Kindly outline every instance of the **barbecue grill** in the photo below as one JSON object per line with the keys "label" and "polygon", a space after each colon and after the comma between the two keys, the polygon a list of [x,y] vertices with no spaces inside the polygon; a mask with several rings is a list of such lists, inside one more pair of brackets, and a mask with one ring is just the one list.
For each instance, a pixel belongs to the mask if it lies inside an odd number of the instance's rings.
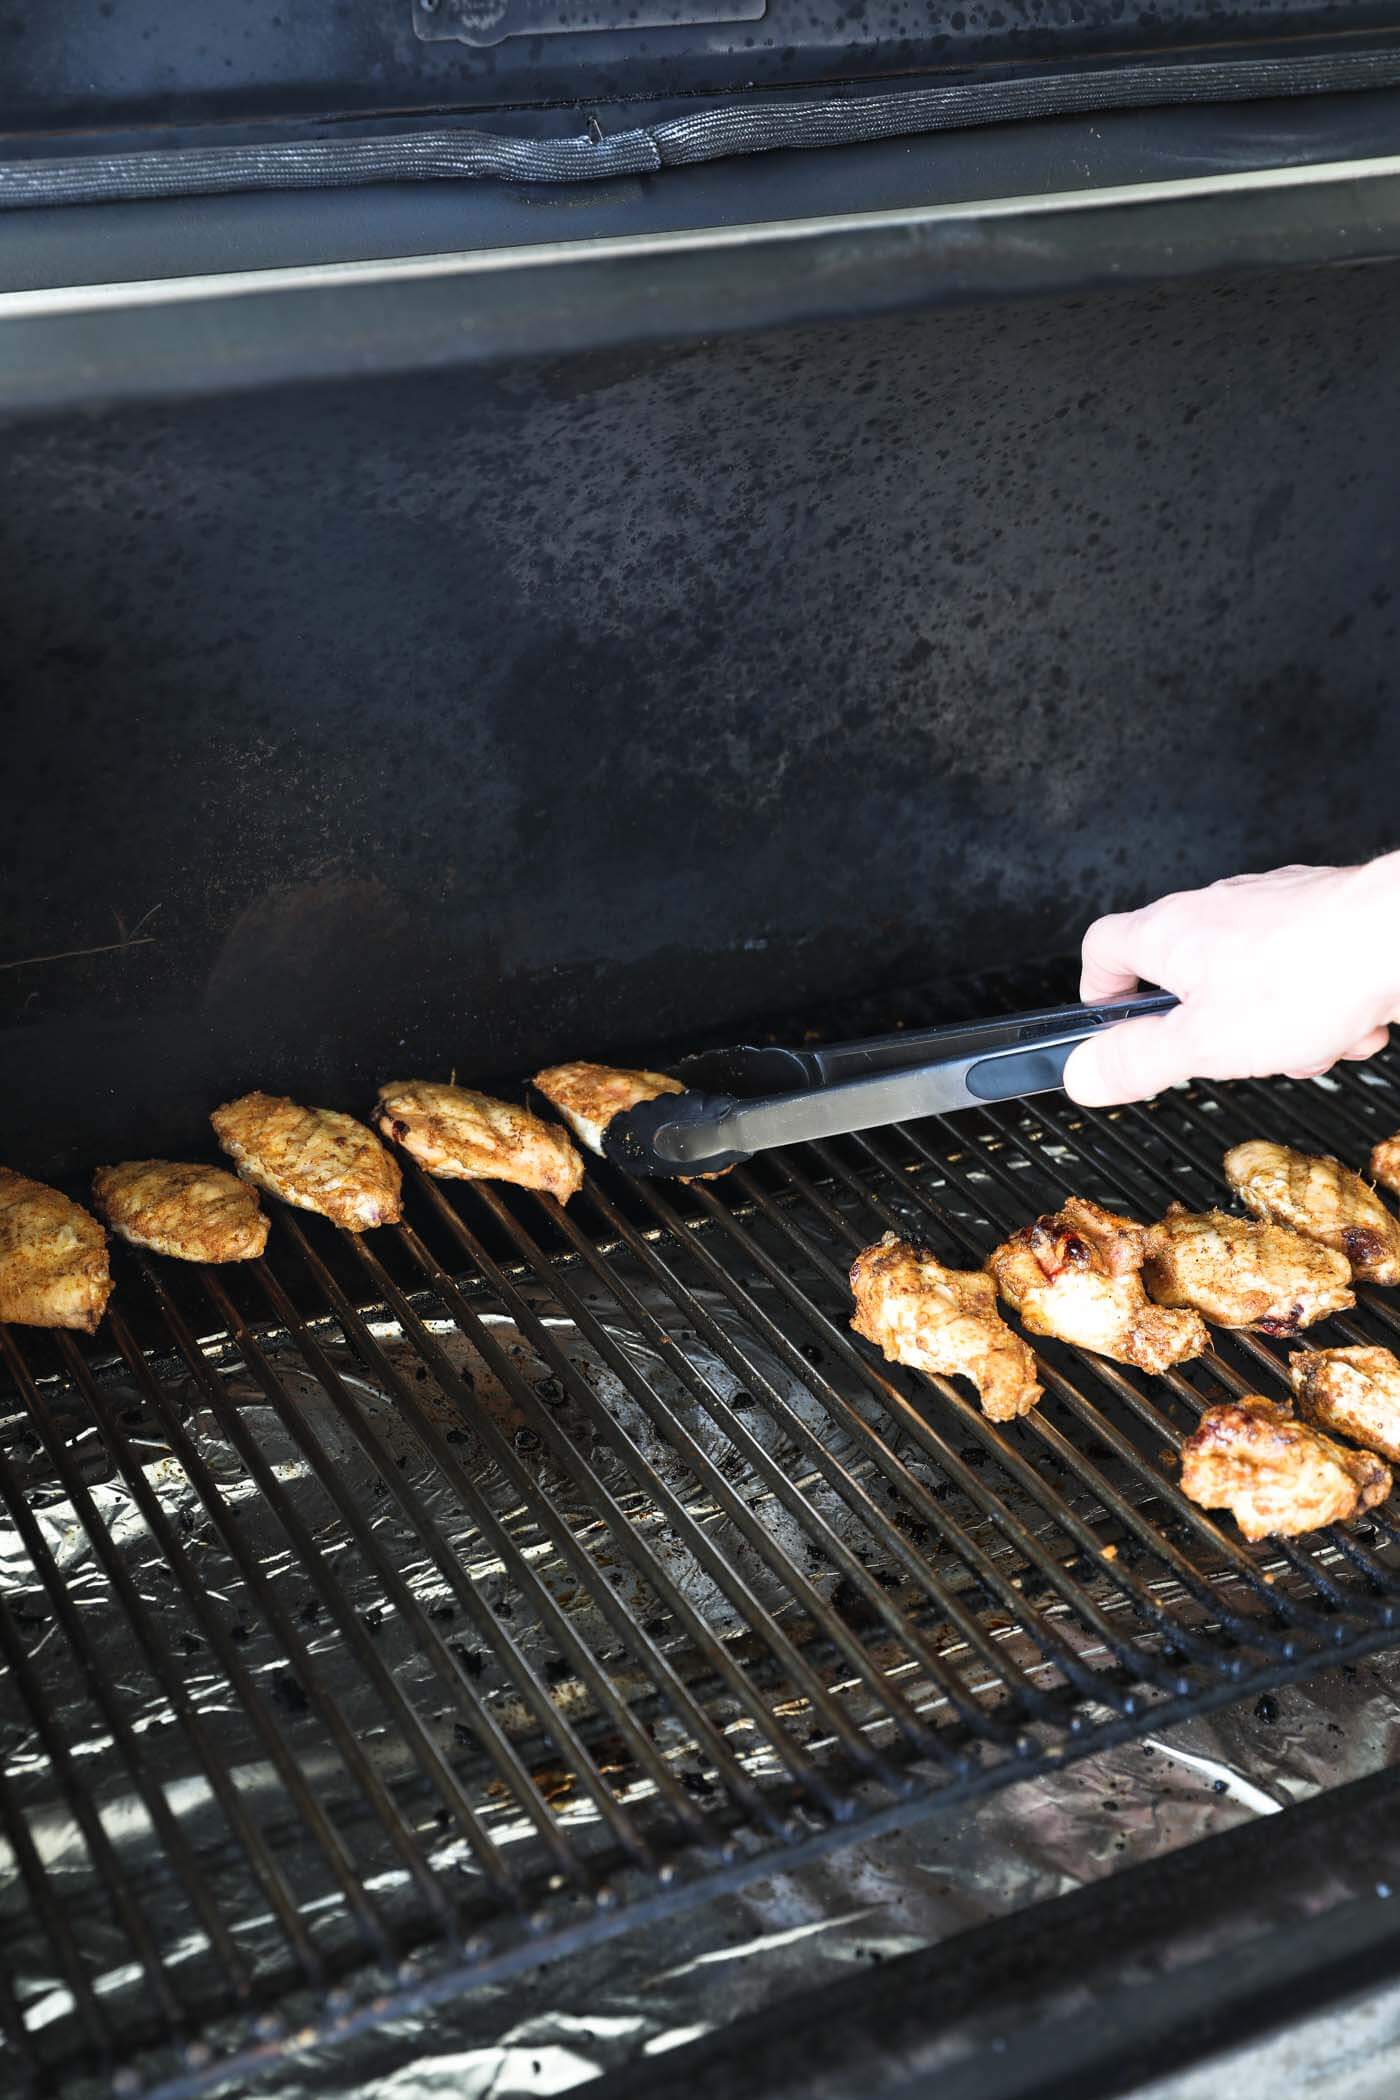
{"label": "barbecue grill", "polygon": [[[1,1620],[11,1771],[0,1804],[16,1873],[6,1930],[7,2043],[43,2091],[119,2065],[122,2091],[198,2092],[300,2047],[616,1933],[874,1828],[1390,1643],[1400,1596],[1396,1525],[1384,1509],[1358,1527],[1253,1548],[1178,1492],[1174,1454],[1207,1403],[1285,1384],[1278,1344],[1222,1333],[1209,1357],[1154,1380],[1053,1343],[1044,1350],[1047,1402],[1020,1424],[991,1424],[957,1385],[888,1367],[849,1335],[845,1267],[858,1248],[891,1227],[964,1262],[1070,1190],[1143,1214],[1216,1196],[1220,1152],[1254,1129],[1355,1157],[1400,1121],[1400,1073],[1388,1060],[1337,1083],[1203,1088],[1104,1116],[1038,1100],[772,1156],[717,1188],[630,1184],[598,1165],[576,1205],[411,1177],[407,1222],[360,1239],[282,1210],[267,1257],[242,1275],[123,1256],[107,1341],[3,1334],[8,1390],[0,1495],[32,1571],[10,1591]],[[123,1621],[119,1654],[85,1634],[80,1569],[110,1581]],[[1400,1320],[1382,1292],[1366,1291],[1336,1338],[1391,1340]]]}
{"label": "barbecue grill", "polygon": [[[98,1163],[210,1154],[209,1109],[253,1086],[363,1114],[384,1080],[448,1073],[520,1100],[528,1073],[566,1057],[656,1065],[739,1041],[837,1041],[1061,1002],[1090,915],[1278,858],[1344,862],[1393,846],[1400,64],[1389,31],[1292,0],[1232,10],[1073,9],[1074,22],[809,4],[649,5],[640,27],[538,0],[283,12],[260,0],[231,17],[80,6],[10,26],[0,177],[0,723],[0,1160],[84,1195]],[[999,1427],[962,1385],[890,1367],[849,1331],[851,1257],[891,1228],[963,1267],[1071,1192],[1145,1218],[1223,1200],[1226,1147],[1262,1135],[1358,1164],[1400,1124],[1400,1052],[1318,1081],[1196,1087],[1099,1115],[1052,1095],[763,1155],[711,1185],[634,1181],[598,1161],[573,1203],[407,1173],[405,1223],[356,1239],[277,1205],[264,1260],[206,1271],[113,1248],[116,1295],[96,1338],[0,1329],[0,2086],[66,2100],[294,2090],[310,2051],[349,2090],[386,2034],[424,2058],[437,2021],[697,1934],[778,1877],[827,1891],[862,1846],[904,1847],[1016,1799],[1047,1801],[1116,1751],[1328,1686],[1339,1773],[1386,1762],[1400,1572],[1391,1504],[1350,1528],[1256,1546],[1181,1495],[1176,1454],[1210,1403],[1285,1388],[1283,1345],[1238,1334],[1158,1380],[1046,1342],[1041,1406]],[[962,1934],[743,2020],[717,1980],[702,2042],[624,2066],[608,2092],[821,2100],[938,2089],[939,2100],[1085,2099],[1342,1998],[1394,1969],[1400,1829],[1382,1772]],[[1310,1340],[1396,1342],[1400,1299],[1370,1288]]]}

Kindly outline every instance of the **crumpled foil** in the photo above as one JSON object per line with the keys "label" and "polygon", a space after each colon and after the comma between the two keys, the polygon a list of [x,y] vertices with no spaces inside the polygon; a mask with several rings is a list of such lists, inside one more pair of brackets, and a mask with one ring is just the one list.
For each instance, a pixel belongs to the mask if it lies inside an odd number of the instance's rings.
{"label": "crumpled foil", "polygon": [[[663,2050],[849,1967],[890,1958],[1396,1761],[1400,1753],[1400,1658],[1384,1656],[1070,1766],[770,1878],[353,2041],[285,2058],[273,2081],[280,2100],[366,2088],[397,2100],[554,2094],[634,2057]],[[314,1550],[333,1570],[385,1673],[432,1723],[448,1756],[464,1742],[449,1704],[436,1709],[434,1675],[325,1488],[328,1468],[345,1487],[397,1574],[464,1656],[507,1732],[527,1723],[500,1658],[403,1522],[381,1478],[302,1357],[268,1343],[279,1387],[320,1456],[314,1464],[233,1345],[210,1347],[221,1408],[185,1373],[167,1384],[193,1448],[227,1496],[264,1583],[383,1782],[398,1791],[413,1782],[400,1733],[385,1724],[383,1702],[229,1433],[228,1408],[261,1453]],[[162,1783],[192,1845],[210,1841],[208,1893],[228,1919],[251,1974],[285,1959],[285,1943],[242,1862],[218,1864],[220,1813],[124,1607],[31,1425],[19,1411],[0,1425],[0,1440],[152,1779]],[[315,1880],[309,1843],[173,1572],[84,1410],[57,1384],[45,1389],[146,1618],[293,1885]],[[35,1684],[170,1964],[197,1984],[210,1959],[176,1879],[151,1869],[156,1839],[94,1690],[75,1660],[21,1534],[0,1508],[0,1593],[26,1641]],[[163,1426],[134,1386],[115,1376],[102,1389],[224,1627],[326,1807],[354,1830],[352,1794],[282,1639],[223,1547]],[[94,1888],[89,1853],[55,1786],[52,1755],[21,1699],[0,1701],[0,1771],[110,2005],[141,1986],[129,1940]],[[543,1668],[551,1652],[528,1601],[404,1421],[400,1404],[332,1333],[320,1342],[346,1392],[439,1529],[478,1601]],[[471,1422],[434,1384],[391,1319],[372,1329],[388,1360],[414,1387],[521,1555],[596,1653],[614,1637]],[[483,1311],[489,1328],[608,1483],[701,1618],[722,1638],[743,1632],[737,1607],[626,1473],[526,1338],[498,1312]],[[700,1489],[665,1435],[556,1304],[534,1306],[602,1403],[781,1622],[792,1610],[779,1578]],[[825,1596],[837,1579],[806,1552],[798,1527],[648,1340],[579,1284],[596,1317]],[[433,1318],[433,1336],[533,1477],[556,1497],[580,1538],[598,1529],[584,1486],[558,1465],[481,1355],[445,1318]],[[15,1997],[36,2029],[67,2016],[68,1990],[46,1957],[13,1856],[0,1846],[0,1936]],[[789,1435],[697,1335],[680,1335],[687,1357],[844,1540],[859,1543],[860,1521],[796,1456]],[[881,1497],[884,1488],[788,1366],[739,1325],[727,1302],[700,1300],[801,1418]],[[357,1863],[391,1919],[407,1894],[402,1867],[366,1818]],[[415,1826],[436,1873],[473,1878],[476,1864],[428,1801]],[[481,1821],[505,1852],[532,1833],[503,1786],[479,1799]],[[582,1850],[605,1835],[589,1802],[560,1804],[568,1835]],[[625,1564],[614,1570],[614,1594],[640,1618],[656,1603]],[[1005,1544],[971,1505],[955,1514],[994,1558]],[[564,1711],[580,1690],[553,1668],[550,1683]],[[933,1480],[916,1446],[902,1453],[913,1471]],[[651,1302],[644,1274],[628,1279],[641,1304]],[[329,1918],[320,1942],[333,1953],[339,1927]]]}

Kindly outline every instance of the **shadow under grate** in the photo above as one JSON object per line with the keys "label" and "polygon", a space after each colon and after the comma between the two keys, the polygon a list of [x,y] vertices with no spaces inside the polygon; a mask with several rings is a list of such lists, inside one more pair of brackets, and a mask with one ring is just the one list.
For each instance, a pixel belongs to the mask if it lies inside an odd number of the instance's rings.
{"label": "shadow under grate", "polygon": [[[1400,1067],[1389,1056],[1336,1082],[1198,1087],[1138,1109],[1087,1115],[1056,1096],[770,1156],[714,1186],[631,1185],[596,1167],[575,1205],[410,1175],[406,1223],[357,1240],[280,1209],[265,1261],[216,1273],[121,1257],[112,1315],[96,1343],[0,1329],[0,2046],[11,2088],[188,2092],[421,1999],[548,1957],[846,1836],[1395,1639],[1400,1537],[1387,1507],[1355,1528],[1255,1548],[1179,1494],[1175,1455],[1204,1405],[1285,1384],[1283,1350],[1259,1337],[1217,1335],[1212,1353],[1155,1381],[1052,1343],[1041,1349],[1046,1401],[1021,1423],[993,1425],[955,1385],[888,1368],[850,1334],[845,1275],[855,1251],[892,1226],[964,1264],[1071,1191],[1142,1216],[1223,1197],[1218,1160],[1236,1138],[1261,1133],[1358,1162],[1400,1123]],[[1356,1313],[1312,1332],[1323,1340],[1394,1340],[1400,1303],[1364,1288]]]}

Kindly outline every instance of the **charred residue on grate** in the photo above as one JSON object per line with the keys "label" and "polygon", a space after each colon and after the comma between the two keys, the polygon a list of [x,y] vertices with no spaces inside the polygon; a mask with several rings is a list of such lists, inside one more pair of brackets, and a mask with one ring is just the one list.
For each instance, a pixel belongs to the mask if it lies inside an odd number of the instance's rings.
{"label": "charred residue on grate", "polygon": [[[979,1786],[1386,1639],[1400,1594],[1393,1520],[1256,1549],[1178,1492],[1175,1454],[1212,1399],[1283,1382],[1283,1352],[1270,1340],[1216,1333],[1211,1354],[1155,1380],[1050,1342],[1041,1346],[1046,1400],[1018,1424],[989,1424],[959,1386],[886,1366],[850,1334],[845,1274],[855,1251],[891,1226],[958,1264],[980,1260],[1006,1231],[1073,1190],[1140,1216],[1224,1196],[1217,1163],[1230,1141],[1257,1132],[1357,1159],[1400,1122],[1396,1064],[1388,1059],[1334,1083],[1191,1088],[1144,1107],[1088,1116],[1057,1096],[774,1155],[714,1186],[628,1185],[597,1169],[577,1204],[411,1178],[407,1223],[359,1242],[280,1210],[266,1261],[212,1273],[122,1257],[114,1314],[96,1343],[12,1331],[0,1339],[0,2051],[42,2086],[108,2066],[172,2091],[212,2079],[230,2056],[391,2009],[397,1993],[463,1984],[640,1917],[871,1819]],[[1394,1339],[1400,1311],[1365,1287],[1333,1339]]]}

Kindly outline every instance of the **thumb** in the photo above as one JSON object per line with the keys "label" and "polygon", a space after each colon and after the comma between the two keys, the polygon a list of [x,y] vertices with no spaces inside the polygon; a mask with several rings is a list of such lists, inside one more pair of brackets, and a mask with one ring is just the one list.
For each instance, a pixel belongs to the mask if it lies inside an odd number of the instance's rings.
{"label": "thumb", "polygon": [[1192,1075],[1187,1033],[1181,1028],[1182,1010],[1159,1017],[1145,1017],[1114,1024],[1075,1048],[1066,1065],[1062,1084],[1073,1100],[1086,1107],[1115,1105],[1144,1099]]}

